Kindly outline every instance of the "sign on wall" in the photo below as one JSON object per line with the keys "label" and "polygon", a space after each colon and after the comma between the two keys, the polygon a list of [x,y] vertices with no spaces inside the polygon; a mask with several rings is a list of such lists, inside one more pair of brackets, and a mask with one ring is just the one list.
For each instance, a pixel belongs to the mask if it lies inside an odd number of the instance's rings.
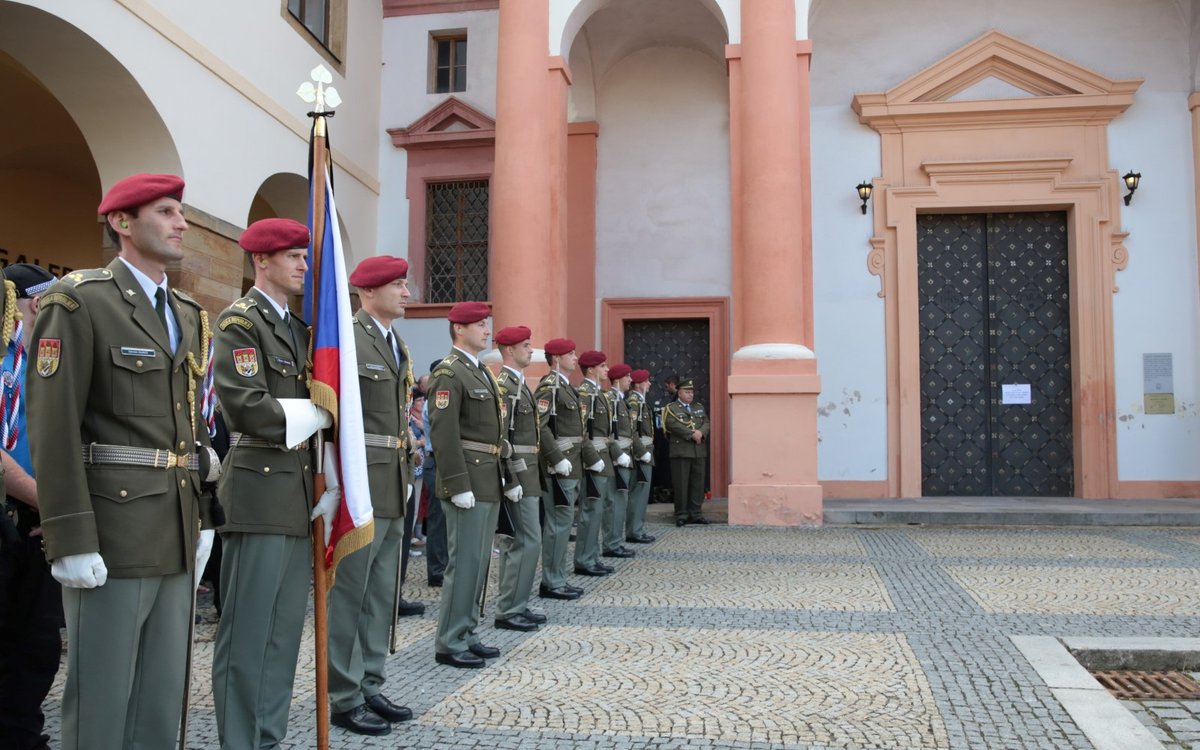
{"label": "sign on wall", "polygon": [[1173,385],[1173,355],[1169,353],[1143,353],[1144,404],[1144,412],[1148,415],[1175,414],[1175,407]]}

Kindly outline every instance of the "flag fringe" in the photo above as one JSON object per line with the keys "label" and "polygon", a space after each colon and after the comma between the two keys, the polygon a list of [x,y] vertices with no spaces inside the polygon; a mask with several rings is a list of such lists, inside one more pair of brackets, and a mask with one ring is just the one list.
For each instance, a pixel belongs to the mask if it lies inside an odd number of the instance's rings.
{"label": "flag fringe", "polygon": [[338,394],[334,392],[333,388],[325,382],[316,380],[310,377],[309,384],[310,398],[315,405],[325,409],[332,415],[334,428],[336,429],[339,421],[339,401]]}
{"label": "flag fringe", "polygon": [[361,527],[356,527],[344,533],[336,542],[332,551],[332,559],[326,569],[327,580],[331,589],[335,581],[336,569],[339,562],[352,553],[372,544],[374,536],[374,518]]}

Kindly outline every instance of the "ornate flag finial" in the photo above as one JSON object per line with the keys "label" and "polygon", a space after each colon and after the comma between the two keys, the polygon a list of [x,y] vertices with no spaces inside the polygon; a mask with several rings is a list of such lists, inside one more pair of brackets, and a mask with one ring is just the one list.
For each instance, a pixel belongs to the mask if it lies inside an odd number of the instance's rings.
{"label": "ornate flag finial", "polygon": [[315,105],[314,111],[319,115],[330,112],[342,103],[340,96],[335,88],[330,85],[333,80],[331,73],[321,63],[315,68],[311,72],[311,81],[304,82],[297,91],[298,96],[307,103]]}

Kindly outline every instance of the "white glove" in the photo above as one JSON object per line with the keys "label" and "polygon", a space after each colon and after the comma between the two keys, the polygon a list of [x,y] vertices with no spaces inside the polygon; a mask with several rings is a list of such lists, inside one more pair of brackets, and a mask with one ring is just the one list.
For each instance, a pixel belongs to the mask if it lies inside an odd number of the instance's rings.
{"label": "white glove", "polygon": [[216,533],[214,529],[201,529],[197,542],[196,555],[195,582],[198,587],[211,553]]}
{"label": "white glove", "polygon": [[552,468],[553,473],[563,476],[569,476],[572,470],[572,466],[569,460],[565,458],[563,458]]}
{"label": "white glove", "polygon": [[623,453],[616,459],[615,464],[622,468],[630,468],[632,465],[632,460],[628,454]]}
{"label": "white glove", "polygon": [[515,484],[503,493],[511,502],[519,502],[523,496],[523,487],[519,484]]}
{"label": "white glove", "polygon": [[104,585],[107,580],[108,572],[105,564],[99,553],[92,552],[82,554],[70,555],[56,559],[51,564],[52,577],[65,587],[81,589],[90,589]]}
{"label": "white glove", "polygon": [[412,499],[414,491],[414,487],[411,483],[407,485],[406,501]]}
{"label": "white glove", "polygon": [[643,463],[649,463],[653,460],[650,452],[645,452],[638,460]]}
{"label": "white glove", "polygon": [[464,510],[473,508],[475,504],[475,498],[473,492],[470,491],[456,494],[451,497],[451,502],[457,507]]}
{"label": "white glove", "polygon": [[299,444],[312,435],[318,430],[332,426],[333,421],[331,413],[321,407],[316,406],[310,399],[300,399],[286,398],[277,400],[285,415],[285,441],[287,446],[291,447]]}
{"label": "white glove", "polygon": [[602,472],[604,468],[604,463],[602,459],[590,466],[586,467],[588,471],[595,473]]}
{"label": "white glove", "polygon": [[332,527],[342,496],[340,487],[334,486],[326,489],[311,512],[310,520],[315,520],[320,516],[324,522],[324,542],[327,547],[331,537]]}

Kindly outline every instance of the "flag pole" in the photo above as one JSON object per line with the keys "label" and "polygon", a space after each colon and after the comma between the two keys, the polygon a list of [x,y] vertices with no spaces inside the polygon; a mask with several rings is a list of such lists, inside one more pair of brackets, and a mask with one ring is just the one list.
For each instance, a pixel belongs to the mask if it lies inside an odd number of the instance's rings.
{"label": "flag pole", "polygon": [[[316,716],[317,730],[316,745],[318,750],[329,750],[329,715],[327,637],[327,604],[328,582],[323,518],[319,515],[313,522],[312,535],[312,552],[314,599],[314,645],[316,669]],[[318,319],[319,281],[325,227],[327,167],[326,118],[329,113],[318,111],[309,114],[314,118],[311,188],[312,192],[312,279],[311,320],[314,327]],[[318,503],[326,488],[322,433],[319,429],[317,436],[313,507]]]}

